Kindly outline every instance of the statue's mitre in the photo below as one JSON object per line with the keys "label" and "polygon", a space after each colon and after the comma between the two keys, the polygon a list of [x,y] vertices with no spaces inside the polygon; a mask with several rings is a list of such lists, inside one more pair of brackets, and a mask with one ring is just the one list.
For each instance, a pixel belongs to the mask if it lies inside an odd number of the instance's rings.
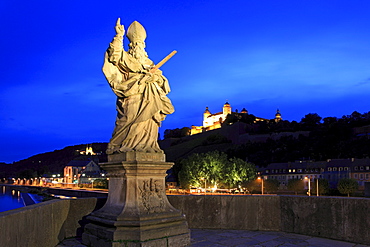
{"label": "statue's mitre", "polygon": [[146,32],[144,28],[138,21],[134,21],[128,28],[127,33],[127,37],[132,43],[140,41],[143,42],[146,38]]}

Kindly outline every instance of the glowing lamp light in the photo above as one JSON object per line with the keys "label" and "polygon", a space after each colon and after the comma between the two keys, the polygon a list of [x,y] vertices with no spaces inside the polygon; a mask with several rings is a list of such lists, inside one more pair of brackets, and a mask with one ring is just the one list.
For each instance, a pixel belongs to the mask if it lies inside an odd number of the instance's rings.
{"label": "glowing lamp light", "polygon": [[261,182],[261,193],[263,196],[264,192],[264,182],[263,178],[259,177],[256,179],[261,180],[262,184]]}
{"label": "glowing lamp light", "polygon": [[305,180],[308,180],[308,191],[307,192],[308,196],[311,196],[311,190],[310,186],[311,188],[310,184],[310,180],[306,175]]}

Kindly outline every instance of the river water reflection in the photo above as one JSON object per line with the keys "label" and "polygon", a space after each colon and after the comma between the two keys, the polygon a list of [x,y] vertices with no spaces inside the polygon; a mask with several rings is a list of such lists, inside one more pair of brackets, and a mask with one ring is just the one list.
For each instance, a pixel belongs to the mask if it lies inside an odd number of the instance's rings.
{"label": "river water reflection", "polygon": [[25,206],[20,191],[15,188],[6,186],[0,186],[0,212],[2,212],[18,208]]}

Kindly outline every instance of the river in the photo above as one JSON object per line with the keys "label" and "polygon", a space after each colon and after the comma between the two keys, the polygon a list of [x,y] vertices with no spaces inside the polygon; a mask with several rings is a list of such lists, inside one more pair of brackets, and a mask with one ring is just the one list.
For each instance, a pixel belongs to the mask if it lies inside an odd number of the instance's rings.
{"label": "river", "polygon": [[21,195],[21,192],[15,188],[6,186],[0,186],[0,212],[2,212],[22,207],[26,206],[25,205]]}

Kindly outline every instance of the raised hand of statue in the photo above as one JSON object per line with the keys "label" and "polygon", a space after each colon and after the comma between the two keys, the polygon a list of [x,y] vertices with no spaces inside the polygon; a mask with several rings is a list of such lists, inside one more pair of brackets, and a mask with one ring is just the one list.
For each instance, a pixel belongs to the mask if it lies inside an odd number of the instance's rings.
{"label": "raised hand of statue", "polygon": [[120,20],[120,18],[118,18],[116,24],[115,29],[117,36],[123,36],[125,32],[124,27],[125,26],[121,25]]}

